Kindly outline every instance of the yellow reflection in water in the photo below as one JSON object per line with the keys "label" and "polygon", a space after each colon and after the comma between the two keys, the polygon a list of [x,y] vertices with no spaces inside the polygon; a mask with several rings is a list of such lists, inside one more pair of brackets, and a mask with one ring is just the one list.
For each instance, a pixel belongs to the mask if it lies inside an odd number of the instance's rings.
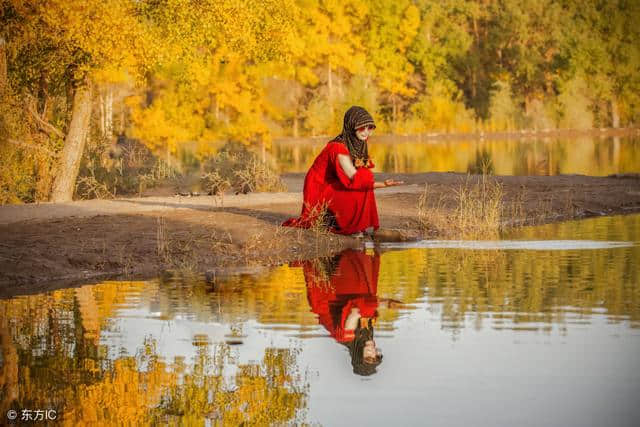
{"label": "yellow reflection in water", "polygon": [[262,323],[280,323],[300,325],[314,325],[315,320],[312,314],[308,311],[302,274],[300,268],[292,268],[285,265],[256,275],[243,275],[221,278],[210,277],[208,281],[197,275],[184,277],[177,275],[168,275],[157,282],[158,291],[140,296],[151,305],[151,311],[160,313],[166,319],[174,318],[177,314],[186,315],[199,321],[229,323],[243,321],[249,318],[255,319]]}
{"label": "yellow reflection in water", "polygon": [[[385,254],[379,291],[407,302],[412,302],[424,297],[433,305],[440,304],[444,327],[457,328],[464,326],[465,318],[472,314],[479,328],[488,316],[493,327],[547,329],[553,323],[588,323],[592,313],[603,313],[611,321],[629,320],[632,326],[640,326],[640,228],[640,215],[597,218],[514,230],[505,237],[522,240],[582,240],[586,239],[637,242],[633,247],[592,250],[509,250],[415,249]],[[407,281],[399,285],[398,280]]]}
{"label": "yellow reflection in water", "polygon": [[[192,364],[179,357],[169,364],[157,352],[154,340],[150,337],[141,344],[135,356],[123,355],[113,360],[107,358],[107,345],[99,342],[100,331],[109,330],[109,319],[117,317],[119,309],[140,301],[143,294],[157,294],[160,288],[152,282],[111,282],[98,285],[0,301],[0,342],[2,346],[2,368],[0,378],[2,415],[9,409],[56,409],[63,424],[74,425],[90,423],[140,425],[174,422],[201,425],[206,418],[216,423],[237,425],[246,422],[265,424],[292,422],[306,406],[307,382],[296,369],[297,349],[267,349],[260,363],[238,365],[232,357],[229,346],[223,343],[196,342],[197,354]],[[238,370],[231,382],[223,375],[224,365],[237,364]]]}
{"label": "yellow reflection in water", "polygon": [[[616,173],[640,172],[640,139],[636,137],[611,138],[589,137],[570,139],[492,140],[475,140],[414,142],[377,142],[374,138],[369,145],[369,153],[376,165],[375,171],[392,173],[439,172],[453,171],[458,172],[477,171],[483,163],[490,162],[493,173],[500,175],[540,175],[579,174],[600,176]],[[282,142],[274,143],[273,151],[282,172],[306,172],[316,156],[324,146],[324,142],[316,142],[307,144]]]}

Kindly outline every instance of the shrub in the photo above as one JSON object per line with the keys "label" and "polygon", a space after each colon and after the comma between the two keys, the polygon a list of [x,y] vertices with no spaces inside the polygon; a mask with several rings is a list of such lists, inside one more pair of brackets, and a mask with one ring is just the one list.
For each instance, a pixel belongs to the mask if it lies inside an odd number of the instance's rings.
{"label": "shrub", "polygon": [[96,142],[87,146],[76,185],[76,196],[83,199],[100,198],[112,198],[117,195],[128,194],[140,194],[147,189],[155,186],[159,183],[168,179],[174,178],[179,174],[176,169],[168,165],[165,161],[154,156],[149,149],[135,140],[121,138],[115,147],[106,143]]}
{"label": "shrub", "polygon": [[215,155],[206,160],[203,166],[204,172],[200,180],[203,190],[213,195],[222,194],[230,188],[236,193],[261,192],[272,192],[285,191],[286,189],[278,174],[270,164],[258,158],[258,156],[239,143],[228,143]]}
{"label": "shrub", "polygon": [[0,93],[0,204],[43,201],[48,199],[55,170],[56,152],[62,142],[56,138],[49,138],[42,133],[38,131],[30,116],[25,110],[25,100],[14,94],[8,87]]}

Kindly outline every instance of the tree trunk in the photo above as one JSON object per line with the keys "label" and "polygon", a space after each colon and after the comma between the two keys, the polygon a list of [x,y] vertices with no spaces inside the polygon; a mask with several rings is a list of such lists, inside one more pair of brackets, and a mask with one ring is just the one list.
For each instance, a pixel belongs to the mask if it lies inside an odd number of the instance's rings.
{"label": "tree trunk", "polygon": [[2,355],[3,364],[0,368],[0,387],[3,391],[3,397],[0,403],[0,408],[7,408],[19,398],[19,375],[18,377],[19,368],[18,364],[19,358],[15,344],[10,334],[8,317],[0,320],[0,351]]}
{"label": "tree trunk", "polygon": [[332,73],[331,65],[330,61],[327,63],[328,81],[328,99],[329,107],[332,117],[334,112],[333,109],[333,94]]}
{"label": "tree trunk", "polygon": [[103,94],[99,92],[98,98],[99,96],[99,120],[100,132],[103,137],[104,137],[106,131],[105,126],[105,99]]}
{"label": "tree trunk", "polygon": [[475,104],[477,96],[477,77],[475,68],[471,68],[471,91],[472,103],[473,101],[475,106]]}
{"label": "tree trunk", "polygon": [[123,135],[125,131],[125,108],[124,103],[120,102],[120,109],[119,113],[120,119],[118,125],[118,133],[119,135]]}
{"label": "tree trunk", "polygon": [[113,138],[113,89],[111,86],[107,86],[101,94],[100,97],[100,120],[101,132],[104,139],[111,142]]}
{"label": "tree trunk", "polygon": [[620,119],[618,106],[616,97],[610,101],[611,110],[612,122],[612,127],[615,128],[619,128],[620,126]]}
{"label": "tree trunk", "polygon": [[7,70],[6,46],[5,38],[0,37],[0,94],[6,89],[8,83]]}
{"label": "tree trunk", "polygon": [[79,170],[89,126],[89,121],[91,114],[91,88],[88,86],[81,86],[76,89],[73,99],[73,108],[71,122],[65,140],[64,148],[61,153],[59,167],[56,176],[51,196],[51,201],[56,202],[64,202],[71,201],[73,196],[76,181]]}
{"label": "tree trunk", "polygon": [[79,309],[82,327],[84,330],[84,338],[89,340],[96,344],[98,344],[100,333],[100,319],[98,306],[91,286],[89,285],[75,289],[75,296],[78,302]]}
{"label": "tree trunk", "polygon": [[292,134],[293,132],[293,137],[297,138],[299,135],[299,120],[297,116],[298,115],[294,115],[293,120],[293,127]]}
{"label": "tree trunk", "polygon": [[394,127],[395,127],[397,119],[397,104],[395,95],[393,95],[391,96],[392,102],[392,120]]}
{"label": "tree trunk", "polygon": [[327,68],[328,88],[328,95],[330,101],[332,98],[332,74],[331,65],[329,61],[327,64]]}
{"label": "tree trunk", "polygon": [[296,173],[300,168],[300,144],[296,142],[293,148],[293,157],[295,169]]}

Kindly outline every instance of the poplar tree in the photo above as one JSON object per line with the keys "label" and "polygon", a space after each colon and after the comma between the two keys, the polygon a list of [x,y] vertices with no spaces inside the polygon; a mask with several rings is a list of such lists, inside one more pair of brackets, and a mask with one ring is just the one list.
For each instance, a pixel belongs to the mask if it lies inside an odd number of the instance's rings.
{"label": "poplar tree", "polygon": [[[148,46],[143,24],[137,20],[135,9],[137,3],[129,0],[89,0],[76,4],[63,0],[46,0],[35,2],[16,0],[3,0],[2,5],[3,35],[6,39],[10,72],[15,89],[25,94],[26,111],[53,143],[61,147],[57,169],[50,198],[55,202],[71,201],[88,131],[92,105],[92,91],[96,81],[98,71],[121,68],[136,70],[145,63],[145,58],[151,51]],[[55,96],[63,96],[64,102],[63,110],[56,115],[51,105]],[[50,119],[57,119],[57,123],[51,123]]]}

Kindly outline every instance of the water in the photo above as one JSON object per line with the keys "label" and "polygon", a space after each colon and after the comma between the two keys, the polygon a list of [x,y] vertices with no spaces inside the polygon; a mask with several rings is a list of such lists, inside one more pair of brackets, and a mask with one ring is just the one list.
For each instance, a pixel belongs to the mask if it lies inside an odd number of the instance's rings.
{"label": "water", "polygon": [[[597,176],[605,176],[610,174],[640,172],[640,140],[637,136],[617,137],[585,136],[573,138],[566,138],[491,140],[427,141],[377,142],[374,137],[369,145],[369,152],[376,165],[376,172],[399,173],[436,172],[482,172],[483,165],[490,164],[494,173],[501,175],[542,175],[579,174]],[[325,140],[305,144],[282,142],[273,144],[272,151],[282,172],[306,172],[316,156],[324,146]]]}
{"label": "water", "polygon": [[[640,408],[640,215],[592,219],[518,229],[504,236],[502,243],[463,243],[384,247],[378,251],[348,251],[335,258],[283,265],[259,276],[246,275],[212,280],[176,274],[141,282],[111,282],[0,301],[0,341],[2,348],[0,379],[2,409],[54,409],[65,422],[150,423],[238,423],[245,419],[258,423],[306,422],[333,425],[616,426],[637,425]],[[353,364],[347,344],[353,333],[347,328],[354,305],[382,353],[381,363]]]}

